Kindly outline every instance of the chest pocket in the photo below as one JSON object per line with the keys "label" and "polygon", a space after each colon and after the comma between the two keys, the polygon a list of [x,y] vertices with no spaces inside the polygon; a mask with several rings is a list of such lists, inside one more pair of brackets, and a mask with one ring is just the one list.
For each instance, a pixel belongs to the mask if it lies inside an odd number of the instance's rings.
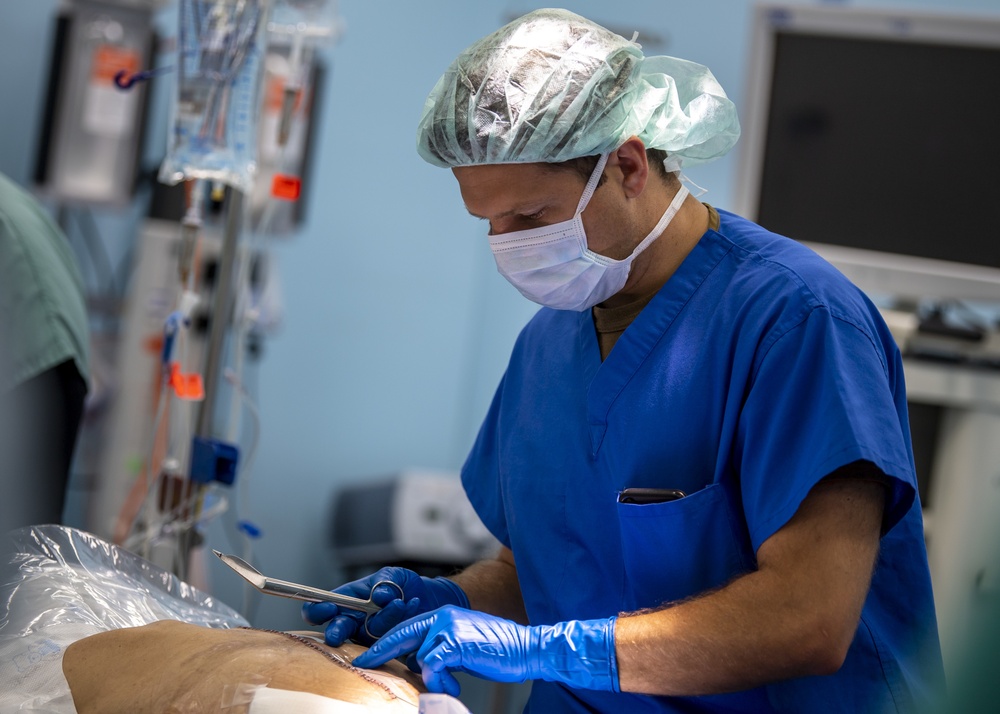
{"label": "chest pocket", "polygon": [[748,546],[743,545],[734,527],[729,505],[723,486],[713,484],[683,498],[669,502],[652,504],[617,503],[626,582],[623,607],[628,610],[658,606],[695,595],[724,584],[734,576],[750,569],[752,560]]}

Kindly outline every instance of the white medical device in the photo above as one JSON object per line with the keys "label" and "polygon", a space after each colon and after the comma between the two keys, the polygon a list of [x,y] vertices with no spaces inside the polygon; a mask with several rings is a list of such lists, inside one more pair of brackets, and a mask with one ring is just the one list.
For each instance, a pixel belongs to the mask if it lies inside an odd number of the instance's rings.
{"label": "white medical device", "polygon": [[447,568],[467,565],[495,552],[499,544],[482,523],[465,494],[457,475],[453,473],[411,469],[377,481],[346,487],[336,494],[333,512],[333,544],[340,564],[346,568],[398,563],[435,566]]}
{"label": "white medical device", "polygon": [[125,206],[133,196],[141,156],[148,91],[141,82],[125,92],[113,80],[120,71],[131,76],[149,68],[153,61],[156,41],[151,17],[158,0],[131,3],[93,0],[75,0],[60,7],[55,21],[46,102],[36,158],[34,182],[45,197],[61,202]]}

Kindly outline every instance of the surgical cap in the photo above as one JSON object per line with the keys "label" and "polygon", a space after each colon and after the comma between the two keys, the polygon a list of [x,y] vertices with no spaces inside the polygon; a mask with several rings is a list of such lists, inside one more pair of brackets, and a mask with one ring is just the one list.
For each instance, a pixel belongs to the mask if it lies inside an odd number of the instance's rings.
{"label": "surgical cap", "polygon": [[729,151],[740,135],[735,107],[708,68],[693,62],[666,56],[645,57],[636,44],[576,14],[560,9],[542,9],[526,14],[465,49],[444,73],[428,96],[418,128],[417,150],[426,161],[444,167],[527,162],[556,162],[613,151],[635,135],[649,148],[666,150],[668,171],[716,159]]}

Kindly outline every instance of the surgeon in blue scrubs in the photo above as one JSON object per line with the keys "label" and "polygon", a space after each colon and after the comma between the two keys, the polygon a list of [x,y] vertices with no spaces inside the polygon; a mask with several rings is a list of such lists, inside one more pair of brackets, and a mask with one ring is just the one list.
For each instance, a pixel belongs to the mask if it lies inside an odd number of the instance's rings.
{"label": "surgeon in blue scrubs", "polygon": [[[533,681],[528,712],[918,712],[937,695],[943,676],[910,442],[901,356],[875,306],[838,272],[801,244],[691,197],[677,172],[725,154],[740,135],[734,107],[706,67],[672,57],[644,57],[638,45],[568,11],[539,9],[465,49],[433,88],[418,129],[418,151],[431,164],[452,168],[468,211],[489,223],[488,239],[500,272],[527,297],[544,306],[523,330],[462,474],[465,490],[483,521],[503,544],[499,555],[446,580],[391,567],[337,590],[387,603],[371,630],[384,636],[354,663],[367,668],[408,653],[431,690],[457,694],[456,670],[496,681]],[[307,620],[327,624],[327,641],[366,637],[353,615],[326,603],[305,606]],[[403,598],[375,583],[385,578],[400,584]]]}

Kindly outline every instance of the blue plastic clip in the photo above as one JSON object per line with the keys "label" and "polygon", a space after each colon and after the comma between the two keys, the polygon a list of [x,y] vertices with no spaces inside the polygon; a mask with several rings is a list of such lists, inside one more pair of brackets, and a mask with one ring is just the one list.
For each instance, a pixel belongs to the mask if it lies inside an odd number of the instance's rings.
{"label": "blue plastic clip", "polygon": [[161,363],[166,366],[170,361],[176,335],[182,326],[188,326],[190,322],[180,311],[173,311],[167,318],[164,325],[164,335],[163,346],[161,356]]}
{"label": "blue plastic clip", "polygon": [[236,478],[239,451],[236,446],[218,440],[199,437],[194,437],[192,442],[191,465],[191,472],[190,477],[192,481],[205,484],[215,481],[228,485],[232,485]]}
{"label": "blue plastic clip", "polygon": [[240,520],[237,524],[238,530],[252,539],[259,539],[262,535],[262,531],[258,526],[251,522],[246,520]]}

